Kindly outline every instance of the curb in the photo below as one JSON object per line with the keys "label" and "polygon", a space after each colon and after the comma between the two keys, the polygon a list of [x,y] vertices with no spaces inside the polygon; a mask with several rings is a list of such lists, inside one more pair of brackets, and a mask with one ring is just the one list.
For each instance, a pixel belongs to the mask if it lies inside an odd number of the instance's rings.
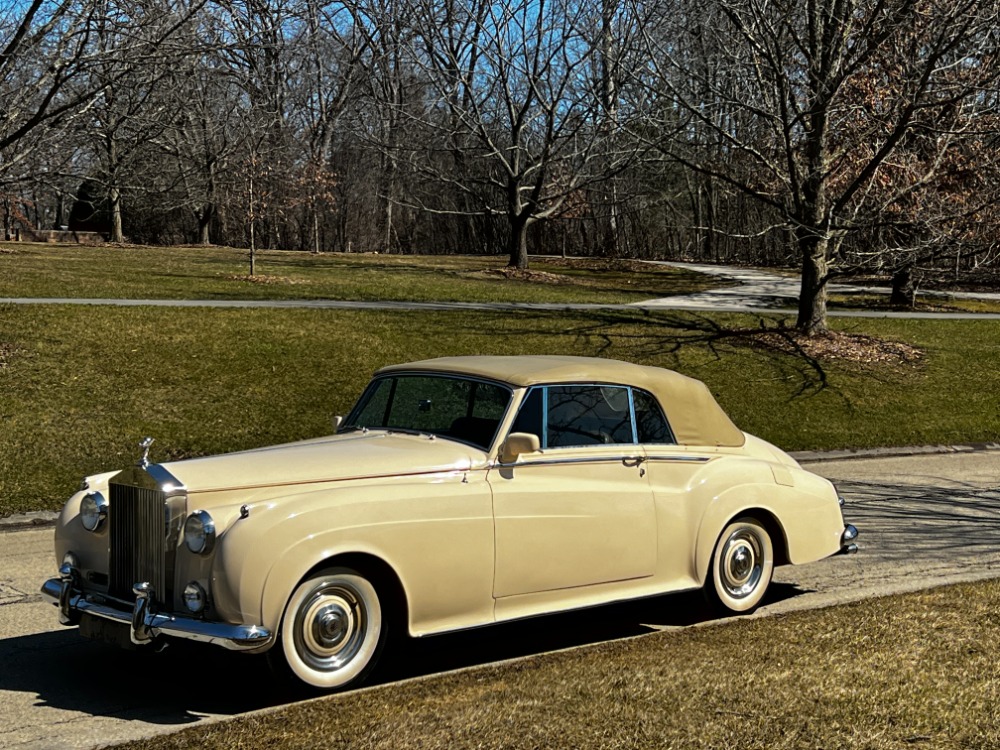
{"label": "curb", "polygon": [[0,517],[0,533],[11,531],[17,531],[35,528],[49,527],[54,526],[59,514],[57,512],[45,511],[35,511],[4,517]]}
{"label": "curb", "polygon": [[[906,447],[819,451],[804,451],[788,452],[791,457],[801,463],[819,463],[844,460],[861,459],[875,459],[929,455],[962,454],[981,452],[1000,451],[1000,442],[982,442],[949,445],[911,446]],[[35,511],[0,518],[0,533],[12,531],[20,531],[54,526],[59,514],[51,511]]]}
{"label": "curb", "polygon": [[808,451],[789,452],[789,455],[797,461],[805,463],[815,463],[844,460],[859,459],[874,459],[928,455],[959,454],[994,451],[1000,450],[1000,443],[994,442],[984,442],[947,445],[913,446],[846,450]]}

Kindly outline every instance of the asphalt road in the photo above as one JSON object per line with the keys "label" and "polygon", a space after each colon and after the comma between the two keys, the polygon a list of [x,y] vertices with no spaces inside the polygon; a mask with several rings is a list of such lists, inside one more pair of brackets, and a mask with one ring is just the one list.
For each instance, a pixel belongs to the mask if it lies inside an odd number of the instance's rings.
{"label": "asphalt road", "polygon": [[[205,647],[172,647],[157,655],[128,653],[81,639],[73,629],[58,626],[55,609],[36,594],[40,582],[52,573],[51,528],[0,532],[0,748],[85,748],[145,736],[287,702],[291,697],[274,688],[262,660]],[[759,616],[844,602],[947,583],[1000,576],[1000,450],[973,453],[827,462],[809,467],[837,482],[847,501],[845,517],[860,528],[861,553],[808,565],[778,569],[768,602]],[[412,678],[534,653],[710,622],[697,595],[688,593],[414,642],[405,662],[396,664],[386,679]]]}

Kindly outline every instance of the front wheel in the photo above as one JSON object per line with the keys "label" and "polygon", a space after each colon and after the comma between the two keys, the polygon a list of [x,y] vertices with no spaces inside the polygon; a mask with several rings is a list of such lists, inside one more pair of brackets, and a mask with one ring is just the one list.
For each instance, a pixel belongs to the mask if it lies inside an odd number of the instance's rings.
{"label": "front wheel", "polygon": [[324,690],[340,689],[360,684],[373,670],[385,644],[387,628],[383,620],[382,604],[375,586],[360,573],[350,568],[329,568],[308,577],[296,588],[288,602],[282,621],[279,642],[271,651],[272,658],[281,657],[276,671],[289,670],[295,678],[315,689]]}
{"label": "front wheel", "polygon": [[743,517],[732,522],[724,529],[714,549],[709,579],[706,583],[706,593],[710,601],[726,612],[739,613],[751,613],[759,604],[766,592],[773,572],[773,546],[769,533],[761,523],[752,517]]}

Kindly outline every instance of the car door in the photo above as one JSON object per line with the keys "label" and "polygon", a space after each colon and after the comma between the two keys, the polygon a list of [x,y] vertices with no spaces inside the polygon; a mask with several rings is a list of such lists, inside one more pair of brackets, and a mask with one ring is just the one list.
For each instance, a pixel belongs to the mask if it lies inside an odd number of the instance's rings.
{"label": "car door", "polygon": [[656,518],[641,447],[637,444],[630,389],[620,386],[583,384],[536,387],[529,392],[510,431],[538,434],[542,451],[521,456],[513,466],[496,466],[487,475],[494,497],[495,557],[494,597],[499,598],[650,577],[656,568]]}

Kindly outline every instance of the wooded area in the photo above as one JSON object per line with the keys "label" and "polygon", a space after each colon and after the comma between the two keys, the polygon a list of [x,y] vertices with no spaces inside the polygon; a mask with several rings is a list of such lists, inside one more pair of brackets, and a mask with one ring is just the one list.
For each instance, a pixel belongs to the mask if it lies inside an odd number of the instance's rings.
{"label": "wooded area", "polygon": [[925,273],[961,277],[997,265],[999,204],[1000,0],[509,0],[14,0],[0,11],[0,196],[5,230],[69,228],[105,232],[111,242],[192,243],[341,252],[505,253],[513,266],[527,267],[528,252],[798,265],[803,270],[798,326],[805,331],[824,330],[827,280],[838,275],[888,273],[902,301]]}

